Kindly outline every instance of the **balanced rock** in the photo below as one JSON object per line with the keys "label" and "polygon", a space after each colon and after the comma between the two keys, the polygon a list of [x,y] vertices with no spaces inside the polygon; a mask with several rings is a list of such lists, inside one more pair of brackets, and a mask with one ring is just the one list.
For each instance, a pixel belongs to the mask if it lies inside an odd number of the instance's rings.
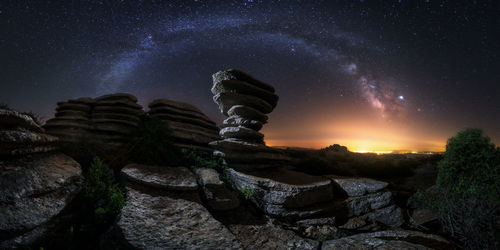
{"label": "balanced rock", "polygon": [[0,157],[19,156],[34,153],[48,152],[56,149],[57,138],[44,133],[42,128],[29,116],[12,110],[0,109]]}
{"label": "balanced rock", "polygon": [[[257,169],[279,167],[288,164],[290,159],[281,149],[273,149],[265,146],[264,135],[258,132],[267,121],[268,117],[266,114],[270,113],[277,105],[278,98],[273,87],[254,78],[247,74],[237,70],[230,69],[225,71],[219,71],[212,76],[213,80],[213,85],[211,90],[214,95],[213,99],[218,106],[221,112],[229,117],[223,121],[222,128],[219,133],[223,140],[210,142],[210,144],[216,151],[213,153],[223,157],[228,166],[237,170],[253,170]],[[259,152],[259,154],[250,154],[250,152]]]}
{"label": "balanced rock", "polygon": [[387,187],[389,183],[366,178],[349,178],[337,176],[328,176],[339,185],[341,189],[347,193],[347,195],[351,197],[364,195],[368,193],[373,193],[383,189]]}
{"label": "balanced rock", "polygon": [[82,179],[80,165],[68,156],[58,153],[46,153],[21,158],[13,160],[0,162],[0,239],[4,242],[0,242],[0,248],[15,248],[32,244],[46,233],[45,227],[67,206],[80,190]]}
{"label": "balanced rock", "polygon": [[157,118],[167,123],[172,131],[174,142],[178,147],[206,151],[212,151],[210,147],[208,147],[208,143],[220,139],[218,129],[213,121],[194,106],[186,103],[163,99],[158,99],[149,104],[150,109],[149,114],[152,118]]}
{"label": "balanced rock", "polygon": [[213,169],[207,168],[199,168],[195,170],[195,172],[198,178],[198,182],[202,190],[203,197],[209,207],[214,210],[221,211],[229,210],[237,208],[241,204],[238,198],[238,194],[234,191],[229,189],[226,185],[220,178],[219,173]]}

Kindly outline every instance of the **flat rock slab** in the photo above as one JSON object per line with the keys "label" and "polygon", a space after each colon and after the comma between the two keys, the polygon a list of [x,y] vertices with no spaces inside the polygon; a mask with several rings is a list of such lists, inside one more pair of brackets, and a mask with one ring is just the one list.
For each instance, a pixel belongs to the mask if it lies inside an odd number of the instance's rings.
{"label": "flat rock slab", "polygon": [[308,206],[320,202],[328,201],[333,199],[333,190],[331,180],[325,178],[313,176],[291,170],[281,169],[272,171],[268,170],[256,171],[248,173],[239,172],[230,168],[227,172],[230,179],[238,190],[250,190],[254,193],[251,199],[260,207],[265,211],[268,205],[275,205],[286,208],[299,208]]}
{"label": "flat rock slab", "polygon": [[64,209],[78,192],[82,181],[82,177],[80,165],[71,158],[63,154],[58,153],[56,154],[46,154],[19,159],[14,161],[0,162],[0,235],[2,239],[7,239],[12,237],[21,235],[47,222]]}
{"label": "flat rock slab", "polygon": [[135,164],[129,164],[122,169],[121,172],[126,178],[134,182],[148,186],[161,188],[169,190],[176,190],[180,191],[197,190],[198,187],[195,175],[186,167],[175,167],[155,166]]}
{"label": "flat rock slab", "polygon": [[386,231],[382,231],[371,233],[358,234],[351,236],[324,242],[321,249],[325,250],[342,249],[354,250],[361,249],[381,249],[388,250],[411,249],[454,249],[454,246],[443,238],[439,236],[414,231],[400,230],[390,230]]}
{"label": "flat rock slab", "polygon": [[263,89],[272,93],[276,92],[275,91],[274,87],[266,83],[260,81],[251,76],[247,73],[234,69],[227,69],[229,70],[219,71],[213,74],[212,77],[214,83],[219,82],[225,80],[240,80],[251,84],[259,88]]}
{"label": "flat rock slab", "polygon": [[364,195],[368,193],[373,193],[383,189],[388,186],[388,182],[379,181],[367,178],[344,178],[336,176],[326,176],[332,179],[336,183],[346,192],[348,196],[360,196]]}
{"label": "flat rock slab", "polygon": [[230,231],[232,232],[241,243],[244,249],[253,249],[257,250],[264,249],[318,249],[319,245],[319,242],[312,240],[303,238],[297,235],[292,231],[283,229],[270,223],[260,225],[241,225],[237,224],[228,226]]}
{"label": "flat rock slab", "polygon": [[153,196],[128,188],[128,192],[126,206],[122,209],[120,218],[117,224],[120,229],[126,241],[134,247],[140,249],[240,249],[242,248],[235,236],[222,224],[213,218],[209,212],[201,205],[197,203],[181,199],[173,199],[166,196]]}

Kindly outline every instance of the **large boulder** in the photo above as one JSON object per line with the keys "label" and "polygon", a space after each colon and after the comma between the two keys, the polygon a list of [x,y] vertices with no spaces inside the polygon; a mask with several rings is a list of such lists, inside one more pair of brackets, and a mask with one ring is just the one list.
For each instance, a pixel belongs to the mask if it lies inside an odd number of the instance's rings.
{"label": "large boulder", "polygon": [[[122,211],[117,224],[121,237],[127,244],[137,249],[241,249],[239,242],[223,224],[212,217],[210,213],[202,204],[198,194],[198,185],[195,176],[189,169],[182,167],[151,166],[135,164],[129,164],[120,171],[127,181],[125,183],[128,191],[126,204]],[[217,181],[208,176],[203,183],[207,186]]]}
{"label": "large boulder", "polygon": [[333,190],[332,181],[326,178],[314,176],[282,168],[283,169],[267,169],[259,171],[254,171],[245,173],[230,169],[227,172],[229,177],[236,188],[242,192],[247,192],[251,193],[251,200],[260,208],[268,214],[279,217],[307,217],[322,212],[321,208],[311,208],[311,206],[334,200],[334,195]]}
{"label": "large boulder", "polygon": [[78,98],[80,99],[70,100],[63,102],[58,102],[54,118],[47,120],[44,127],[49,134],[59,137],[64,142],[76,142],[80,140],[85,140],[91,137],[91,123],[90,118],[93,105],[95,101],[90,98]]}
{"label": "large boulder", "polygon": [[172,131],[172,135],[174,140],[174,144],[182,148],[205,151],[212,151],[208,144],[209,142],[219,140],[219,131],[214,122],[196,107],[190,104],[166,99],[159,99],[149,103],[149,114],[151,117],[159,119],[163,121],[169,126]]}
{"label": "large boulder", "polygon": [[82,176],[80,165],[71,158],[63,154],[57,153],[46,153],[44,154],[32,155],[13,160],[0,162],[0,241],[0,248],[8,248],[28,245],[42,237],[45,232],[43,228],[67,206],[79,191],[82,183]]}

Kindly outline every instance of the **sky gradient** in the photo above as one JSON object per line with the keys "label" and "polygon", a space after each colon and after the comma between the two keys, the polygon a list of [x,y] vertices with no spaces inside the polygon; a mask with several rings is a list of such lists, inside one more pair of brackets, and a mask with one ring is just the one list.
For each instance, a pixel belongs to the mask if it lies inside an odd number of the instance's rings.
{"label": "sky gradient", "polygon": [[105,1],[12,1],[0,1],[0,101],[18,110],[36,112],[47,118],[52,118],[57,101],[87,96],[93,97],[114,92],[126,92],[136,95],[144,107],[155,98],[166,98],[194,104],[219,124],[225,119],[219,112],[211,94],[211,74],[223,69],[236,68],[274,86],[280,99],[263,130],[268,145],[294,146],[320,148],[336,143],[345,145],[352,151],[443,151],[447,139],[461,129],[468,127],[483,128],[496,144],[500,144],[500,34],[499,3],[494,1],[417,1]]}

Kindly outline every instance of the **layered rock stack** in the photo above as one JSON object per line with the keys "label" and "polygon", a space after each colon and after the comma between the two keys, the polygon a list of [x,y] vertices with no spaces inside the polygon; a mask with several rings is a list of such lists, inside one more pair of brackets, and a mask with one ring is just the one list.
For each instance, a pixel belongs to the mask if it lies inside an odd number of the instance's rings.
{"label": "layered rock stack", "polygon": [[39,126],[30,116],[12,110],[0,109],[0,158],[7,158],[13,156],[20,156],[31,153],[49,152],[56,149],[57,138],[44,133],[44,129]]}
{"label": "layered rock stack", "polygon": [[0,160],[0,200],[0,249],[18,248],[29,245],[46,235],[55,224],[57,215],[61,212],[78,193],[82,179],[81,170],[79,164],[66,155],[54,152],[56,139],[55,137],[45,134],[43,129],[29,116],[12,110],[0,109]]}
{"label": "layered rock stack", "polygon": [[218,150],[214,153],[224,158],[229,167],[241,170],[250,170],[281,166],[290,159],[280,150],[265,146],[263,134],[258,132],[267,121],[269,113],[276,107],[278,98],[273,87],[256,79],[245,73],[240,71],[231,69],[226,71],[219,71],[212,76],[213,80],[213,86],[211,90],[214,95],[213,99],[218,106],[221,112],[228,117],[223,123],[223,127],[220,131],[220,135],[224,140],[211,142],[211,146]]}
{"label": "layered rock stack", "polygon": [[128,94],[113,94],[109,95],[106,95],[96,98],[91,114],[92,131],[95,138],[103,142],[103,143],[119,145],[129,140],[129,136],[137,128],[144,113],[142,106],[137,103],[137,99],[135,96]]}
{"label": "layered rock stack", "polygon": [[149,113],[150,117],[159,119],[167,123],[167,124],[172,130],[172,135],[176,146],[183,148],[212,152],[212,150],[208,145],[209,142],[215,141],[220,139],[218,134],[219,130],[214,122],[204,114],[196,107],[190,104],[164,99],[159,99],[149,103]]}
{"label": "layered rock stack", "polygon": [[78,99],[65,101],[57,103],[55,118],[48,120],[44,126],[44,127],[49,134],[59,137],[63,142],[76,142],[76,141],[89,139],[90,135],[91,125],[90,116],[93,105],[95,101],[90,98],[80,98]]}
{"label": "layered rock stack", "polygon": [[57,103],[55,118],[48,120],[44,126],[49,134],[59,137],[62,142],[75,142],[92,140],[108,146],[119,145],[129,139],[129,136],[139,124],[141,115],[145,114],[142,108],[137,102],[137,98],[134,95],[117,93],[117,94],[105,95],[94,99],[90,98],[81,98]]}

